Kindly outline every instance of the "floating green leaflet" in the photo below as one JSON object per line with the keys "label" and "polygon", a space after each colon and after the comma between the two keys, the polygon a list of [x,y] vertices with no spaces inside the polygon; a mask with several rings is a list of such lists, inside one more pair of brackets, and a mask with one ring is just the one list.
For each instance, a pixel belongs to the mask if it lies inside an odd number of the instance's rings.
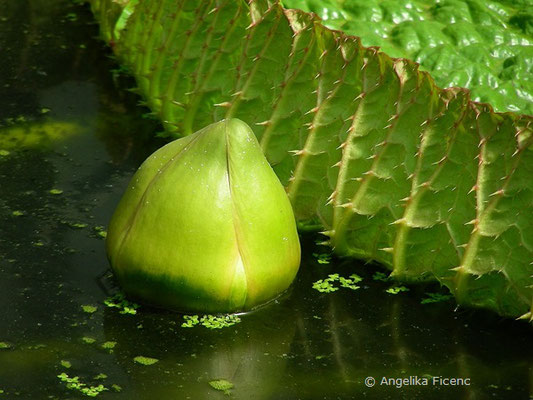
{"label": "floating green leaflet", "polygon": [[135,362],[142,365],[149,366],[154,364],[158,362],[159,360],[155,358],[148,357],[142,356],[138,356],[134,358],[134,362]]}
{"label": "floating green leaflet", "polygon": [[191,328],[197,325],[201,325],[209,329],[219,329],[232,326],[236,324],[241,322],[241,319],[236,315],[229,314],[225,315],[203,315],[201,318],[197,315],[184,315],[183,317],[185,322],[180,325],[185,328]]}
{"label": "floating green leaflet", "polygon": [[104,391],[109,390],[101,384],[96,386],[90,386],[85,383],[81,382],[79,376],[71,377],[64,372],[56,376],[60,379],[60,381],[65,383],[67,388],[69,389],[78,391],[83,394],[89,397],[96,397]]}
{"label": "floating green leaflet", "polygon": [[336,291],[339,289],[339,286],[335,286],[334,283],[337,282],[339,283],[340,287],[356,290],[360,288],[360,286],[355,285],[363,279],[356,274],[349,275],[349,278],[342,277],[337,274],[329,274],[328,278],[314,282],[312,287],[319,292],[328,293]]}
{"label": "floating green leaflet", "polygon": [[219,379],[215,380],[209,381],[209,385],[216,390],[224,392],[224,394],[229,395],[231,390],[234,386],[230,381],[223,379]]}
{"label": "floating green leaflet", "polygon": [[91,305],[82,305],[81,307],[83,311],[83,312],[91,314],[97,311],[98,307]]}
{"label": "floating green leaflet", "polygon": [[131,302],[125,298],[124,293],[120,292],[110,297],[105,300],[104,299],[104,303],[107,307],[120,309],[120,314],[129,314],[134,315],[137,313],[137,309],[140,307],[137,303]]}
{"label": "floating green leaflet", "polygon": [[406,292],[410,290],[407,287],[403,286],[395,286],[388,288],[386,291],[387,293],[395,295],[400,293],[401,292]]}

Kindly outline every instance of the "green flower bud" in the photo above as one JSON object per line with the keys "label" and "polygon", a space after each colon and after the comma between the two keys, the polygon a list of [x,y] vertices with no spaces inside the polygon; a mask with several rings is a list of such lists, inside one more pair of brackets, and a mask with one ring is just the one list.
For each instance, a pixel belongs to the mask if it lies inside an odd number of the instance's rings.
{"label": "green flower bud", "polygon": [[144,162],[132,179],[111,220],[107,236],[107,252],[111,265],[120,284],[126,293],[149,304],[185,311],[220,312],[248,310],[272,299],[289,287],[297,272],[300,261],[300,246],[292,209],[283,187],[265,158],[251,129],[242,120],[228,119],[211,125],[187,137],[171,142],[157,151]]}

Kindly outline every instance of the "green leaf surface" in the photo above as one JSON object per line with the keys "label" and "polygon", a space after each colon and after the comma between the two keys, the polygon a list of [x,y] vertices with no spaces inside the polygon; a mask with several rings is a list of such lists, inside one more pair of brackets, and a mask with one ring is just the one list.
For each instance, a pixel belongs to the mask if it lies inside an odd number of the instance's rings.
{"label": "green leaf surface", "polygon": [[[245,1],[140,0],[133,6],[122,30],[116,30],[109,13],[109,1],[92,1],[93,10],[102,22],[103,37],[112,39],[116,54],[137,79],[139,90],[172,137],[186,135],[216,121],[233,116],[252,126],[264,152],[289,194],[297,219],[304,224],[320,223],[336,253],[379,262],[391,269],[393,278],[400,281],[438,280],[450,289],[460,304],[492,309],[503,315],[532,319],[533,295],[533,141],[531,116],[494,113],[490,105],[472,102],[469,90],[458,88],[440,89],[427,72],[422,72],[414,61],[392,58],[374,48],[365,48],[359,38],[325,28],[316,16],[299,10],[284,10],[278,3],[261,0]],[[438,37],[423,40],[446,41]]]}
{"label": "green leaf surface", "polygon": [[325,26],[359,36],[364,46],[379,46],[390,56],[408,58],[420,63],[422,69],[430,72],[439,87],[459,86],[471,89],[471,98],[477,101],[490,103],[497,111],[512,111],[527,114],[533,114],[533,96],[532,71],[533,44],[532,3],[528,1],[444,0],[433,2],[422,0],[397,0],[393,1],[373,0],[282,0],[284,6],[314,12],[321,17]]}

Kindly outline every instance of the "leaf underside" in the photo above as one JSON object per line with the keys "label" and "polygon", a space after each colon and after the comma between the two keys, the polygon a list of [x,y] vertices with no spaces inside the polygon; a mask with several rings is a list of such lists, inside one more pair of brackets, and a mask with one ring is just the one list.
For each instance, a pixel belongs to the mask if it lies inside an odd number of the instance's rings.
{"label": "leaf underside", "polygon": [[459,88],[439,89],[429,74],[419,71],[417,63],[404,59],[393,59],[375,48],[363,48],[359,38],[325,28],[314,14],[284,9],[276,2],[233,0],[147,0],[129,1],[91,0],[92,6],[101,23],[103,37],[112,43],[119,60],[126,65],[137,80],[141,94],[172,136],[184,136],[223,118],[236,117],[252,126],[265,154],[286,189],[299,223],[319,223],[337,253],[386,264],[396,279],[404,281],[437,280],[449,288],[460,304],[492,309],[502,315],[532,319],[533,301],[533,142],[532,116],[494,113],[490,105],[471,102],[468,90]]}

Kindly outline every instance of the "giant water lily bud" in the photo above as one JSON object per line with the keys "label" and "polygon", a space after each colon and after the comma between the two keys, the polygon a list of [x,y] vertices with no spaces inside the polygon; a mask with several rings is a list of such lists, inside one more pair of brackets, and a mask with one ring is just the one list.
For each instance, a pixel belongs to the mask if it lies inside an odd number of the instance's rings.
{"label": "giant water lily bud", "polygon": [[107,238],[107,254],[119,283],[127,294],[151,304],[184,311],[221,312],[247,310],[270,300],[289,287],[297,272],[300,260],[300,246],[291,205],[281,184],[265,158],[251,129],[242,120],[228,119],[211,125],[190,136],[171,142],[157,151],[144,162],[132,179],[111,220]]}

